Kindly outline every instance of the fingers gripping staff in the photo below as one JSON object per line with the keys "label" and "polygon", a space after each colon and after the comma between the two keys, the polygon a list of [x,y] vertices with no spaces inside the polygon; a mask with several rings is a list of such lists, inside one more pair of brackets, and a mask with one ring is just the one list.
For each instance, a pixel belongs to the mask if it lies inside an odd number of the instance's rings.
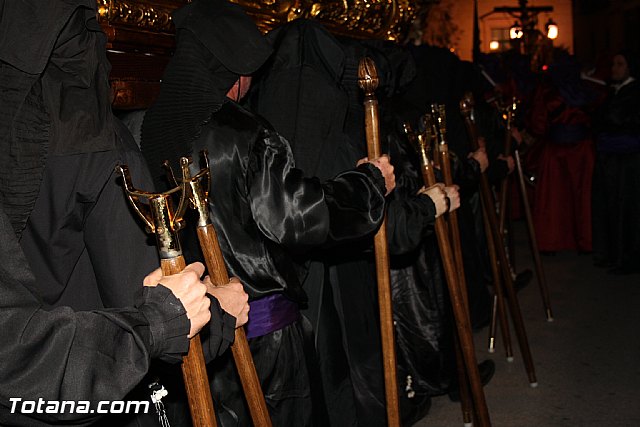
{"label": "fingers gripping staff", "polygon": [[[188,196],[192,206],[198,213],[197,233],[201,248],[205,258],[205,262],[213,283],[217,285],[229,282],[229,278],[215,230],[209,218],[208,200],[210,181],[210,174],[207,154],[205,150],[202,154],[206,166],[193,176],[190,169],[191,160],[182,156],[180,160],[182,175],[182,186],[188,189]],[[254,426],[259,427],[271,427],[271,421],[244,329],[239,327],[235,331],[235,339],[232,348],[233,357],[236,365]],[[164,167],[168,167],[166,162]]]}
{"label": "fingers gripping staff", "polygon": [[[460,351],[464,364],[464,370],[468,379],[474,406],[479,426],[485,427],[492,426],[478,370],[470,322],[463,293],[457,272],[455,259],[450,240],[450,236],[444,216],[435,219],[435,230],[453,310],[459,344]],[[424,183],[429,187],[436,184],[434,168],[430,155],[432,141],[435,137],[432,126],[427,126],[424,133],[415,134],[408,125],[405,125],[405,131],[412,142],[417,145],[421,164]],[[469,421],[468,409],[465,409],[465,422]]]}
{"label": "fingers gripping staff", "polygon": [[[181,272],[185,267],[185,263],[177,233],[184,225],[183,216],[187,206],[186,197],[187,192],[184,184],[163,193],[152,193],[138,190],[133,187],[127,166],[123,165],[116,168],[123,178],[125,193],[135,211],[145,223],[147,232],[156,236],[158,250],[161,260],[161,267],[163,275],[167,276]],[[188,398],[190,411],[194,427],[212,427],[217,425],[200,338],[197,334],[190,341],[189,351],[183,359],[182,369],[185,386]],[[180,198],[176,210],[172,211],[172,197],[180,192]],[[142,203],[139,199],[148,199],[148,204]]]}

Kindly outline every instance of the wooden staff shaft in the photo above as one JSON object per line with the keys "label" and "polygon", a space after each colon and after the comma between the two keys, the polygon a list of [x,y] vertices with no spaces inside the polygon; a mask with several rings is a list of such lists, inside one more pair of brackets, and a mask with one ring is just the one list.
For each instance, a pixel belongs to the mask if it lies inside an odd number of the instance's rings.
{"label": "wooden staff shaft", "polygon": [[506,311],[504,304],[504,298],[503,283],[501,279],[500,266],[497,258],[495,244],[503,244],[502,241],[495,242],[491,227],[487,210],[492,208],[486,206],[495,206],[490,190],[486,175],[481,175],[481,203],[483,210],[483,219],[488,250],[491,263],[492,274],[494,281],[494,288],[495,296],[493,306],[491,323],[489,341],[489,352],[495,352],[496,321],[496,317],[499,319],[505,348],[506,357],[509,361],[513,360],[513,353]]}
{"label": "wooden staff shaft", "polygon": [[454,345],[456,364],[456,368],[458,376],[458,382],[460,399],[464,425],[470,425],[473,421],[473,406],[469,386],[469,378],[466,372],[464,361],[464,356],[462,352],[458,335],[454,329]]}
{"label": "wooden staff shaft", "polygon": [[[244,392],[252,420],[255,427],[271,427],[271,420],[248,343],[245,332],[243,328],[236,328],[235,333],[235,340],[231,348],[234,360]],[[215,285],[228,283],[229,278],[215,230],[211,224],[197,227],[197,232],[201,248],[203,252],[208,271],[212,281]]]}
{"label": "wooden staff shaft", "polygon": [[[509,180],[509,175],[503,179],[501,184],[500,197],[500,203],[499,207],[500,211],[499,220],[499,224],[501,233],[504,233],[506,220],[506,211],[508,194]],[[505,130],[504,151],[504,155],[507,156],[511,155],[512,137],[511,133],[512,129],[512,122],[513,116],[510,110],[507,115]]]}
{"label": "wooden staff shaft", "polygon": [[[470,315],[468,297],[461,242],[457,212],[455,211],[447,213],[450,238],[453,249],[458,277],[458,284],[463,300],[463,304],[470,323]],[[464,357],[460,343],[460,337],[456,331],[454,340],[460,397],[464,424],[472,423],[473,406],[471,402],[472,398],[471,390],[469,388],[469,378],[464,363]],[[451,167],[451,161],[447,144],[439,144],[439,162],[446,186],[453,186],[453,181]]]}
{"label": "wooden staff shaft", "polygon": [[[488,217],[488,224],[490,228],[501,269],[504,287],[507,293],[507,299],[520,349],[530,384],[533,387],[537,386],[537,381],[533,362],[518,300],[515,291],[506,253],[498,220],[496,213],[489,203],[492,200],[488,181],[485,176],[481,181],[481,190],[487,206],[485,212]],[[477,148],[477,136],[475,132],[475,127],[471,125],[470,134],[474,139],[473,143]],[[467,123],[468,127],[473,123]],[[511,129],[509,123],[507,128]],[[503,332],[506,331],[503,326]]]}
{"label": "wooden staff shaft", "polygon": [[553,321],[553,315],[551,307],[549,292],[547,285],[538,247],[531,211],[527,194],[523,170],[518,149],[514,154],[520,187],[520,190],[527,222],[530,244],[530,246],[534,259],[539,286],[547,319],[547,321]]}
{"label": "wooden staff shaft", "polygon": [[[213,427],[217,426],[205,362],[199,334],[191,338],[189,348],[187,355],[183,357],[182,370],[192,421],[194,427]],[[162,273],[166,276],[179,273],[185,268],[185,259],[181,256],[173,258],[161,260],[161,267]]]}
{"label": "wooden staff shaft", "polygon": [[[507,360],[513,360],[513,353],[509,330],[508,321],[504,304],[503,282],[501,278],[500,268],[505,268],[510,275],[509,266],[499,263],[495,245],[502,245],[505,252],[503,239],[495,239],[492,229],[499,227],[495,222],[496,217],[495,210],[495,203],[493,195],[491,191],[488,179],[485,171],[480,174],[480,195],[485,233],[494,283],[494,291],[496,295],[493,306],[489,338],[489,352],[495,352],[496,318],[498,316],[502,332]],[[472,150],[476,151],[479,147],[477,130],[469,114],[465,114],[465,124],[470,140]],[[495,221],[492,226],[489,221]],[[487,210],[493,209],[492,214]]]}
{"label": "wooden staff shaft", "polygon": [[[374,245],[380,319],[384,376],[388,426],[397,427],[401,425],[399,410],[399,404],[396,367],[396,361],[392,306],[388,245],[386,230],[386,216],[381,226],[374,238]],[[364,102],[365,112],[365,126],[367,142],[368,155],[371,160],[380,156],[378,105],[377,100],[373,97],[367,97]]]}
{"label": "wooden staff shaft", "polygon": [[504,246],[497,242],[503,236],[497,226],[497,222],[496,214],[491,209],[487,209],[490,218],[489,222],[494,238],[495,246],[497,250],[499,262],[502,266],[503,279],[507,293],[507,298],[516,333],[530,383],[533,385],[537,385],[536,377],[525,328],[516,294],[514,289],[512,276],[508,268],[503,268],[509,264]]}
{"label": "wooden staff shaft", "polygon": [[[457,211],[448,212],[448,222],[451,239],[450,241],[452,245],[458,274],[458,282],[462,292],[463,301],[468,313],[469,308],[467,290],[466,280],[462,250],[462,246],[457,215]],[[451,159],[449,153],[447,144],[439,144],[440,166],[446,186],[454,186],[451,168]]]}
{"label": "wooden staff shaft", "polygon": [[[456,271],[455,260],[448,237],[448,231],[444,218],[441,216],[435,219],[435,230],[449,291],[462,354],[470,386],[474,405],[480,426],[490,426],[491,422],[478,369],[468,313],[464,303],[464,299]],[[433,170],[429,164],[423,164],[422,169],[424,181],[428,187],[435,185],[436,181]]]}

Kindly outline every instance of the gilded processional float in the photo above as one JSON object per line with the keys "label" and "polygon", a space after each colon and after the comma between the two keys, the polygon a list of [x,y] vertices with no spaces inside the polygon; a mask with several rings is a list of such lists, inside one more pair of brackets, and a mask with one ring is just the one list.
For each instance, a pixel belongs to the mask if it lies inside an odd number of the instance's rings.
{"label": "gilded processional float", "polygon": [[[112,65],[111,82],[114,92],[113,107],[119,109],[136,109],[149,107],[157,95],[163,70],[171,55],[174,43],[174,31],[170,14],[176,9],[189,2],[185,0],[97,0],[99,20],[108,38],[108,55]],[[413,20],[421,10],[437,0],[410,1],[406,0],[266,0],[262,1],[230,0],[241,5],[256,22],[259,28],[265,32],[298,18],[316,19],[337,35],[359,38],[398,40],[402,38]]]}

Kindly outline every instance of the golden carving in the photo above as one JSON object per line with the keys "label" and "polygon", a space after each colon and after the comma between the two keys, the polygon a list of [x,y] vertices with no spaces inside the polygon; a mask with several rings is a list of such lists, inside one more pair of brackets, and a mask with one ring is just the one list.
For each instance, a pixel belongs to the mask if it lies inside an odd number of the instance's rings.
{"label": "golden carving", "polygon": [[173,0],[175,1],[161,0],[97,0],[98,4],[98,12],[99,20],[103,23],[112,26],[117,26],[132,27],[146,31],[172,33],[173,31],[170,14],[176,9],[187,3],[187,0]]}
{"label": "golden carving", "polygon": [[[415,17],[420,7],[435,0],[412,1],[406,0],[267,0],[261,1],[239,0],[230,0],[242,6],[255,21],[260,29],[265,32],[298,18],[312,18],[322,22],[332,33],[359,38],[398,39],[406,28]],[[97,0],[99,18],[103,25],[128,27],[151,32],[172,33],[172,28],[170,15],[172,11],[189,2],[188,0]]]}

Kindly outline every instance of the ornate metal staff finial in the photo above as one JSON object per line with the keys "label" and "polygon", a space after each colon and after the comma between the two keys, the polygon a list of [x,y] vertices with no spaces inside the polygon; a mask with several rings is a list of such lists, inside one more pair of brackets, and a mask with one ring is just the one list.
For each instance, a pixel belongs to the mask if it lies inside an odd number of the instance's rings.
{"label": "ornate metal staff finial", "polygon": [[[144,222],[148,233],[156,236],[158,248],[161,259],[170,259],[181,255],[182,253],[177,233],[184,225],[183,217],[186,209],[186,194],[184,186],[178,186],[163,193],[154,193],[138,190],[133,186],[127,165],[116,166],[116,172],[122,176],[125,194],[130,202],[134,210]],[[180,191],[180,199],[176,209],[172,212],[172,196]],[[149,202],[144,204],[140,199],[145,199]]]}
{"label": "ornate metal staff finial", "polygon": [[206,150],[202,150],[201,156],[205,164],[204,168],[200,169],[196,174],[192,176],[190,168],[192,162],[192,158],[183,157],[179,160],[182,172],[182,181],[184,185],[188,185],[189,189],[189,197],[192,206],[198,213],[198,227],[202,227],[212,223],[209,218],[208,202],[207,204],[210,187],[210,172],[208,158]]}
{"label": "ornate metal staff finial", "polygon": [[433,124],[432,128],[436,139],[438,144],[446,144],[446,116],[445,105],[441,104],[431,104],[430,108]]}
{"label": "ornate metal staff finial", "polygon": [[358,83],[361,90],[363,90],[365,97],[369,97],[374,96],[374,93],[377,88],[379,84],[379,80],[377,70],[374,62],[370,57],[365,57],[360,60],[358,70]]}
{"label": "ornate metal staff finial", "polygon": [[462,114],[465,118],[467,117],[473,122],[475,122],[474,113],[473,115],[475,104],[473,94],[470,92],[466,92],[460,102],[460,110]]}
{"label": "ornate metal staff finial", "polygon": [[407,137],[411,145],[415,147],[417,143],[417,136],[411,125],[407,120],[403,124],[403,130]]}

